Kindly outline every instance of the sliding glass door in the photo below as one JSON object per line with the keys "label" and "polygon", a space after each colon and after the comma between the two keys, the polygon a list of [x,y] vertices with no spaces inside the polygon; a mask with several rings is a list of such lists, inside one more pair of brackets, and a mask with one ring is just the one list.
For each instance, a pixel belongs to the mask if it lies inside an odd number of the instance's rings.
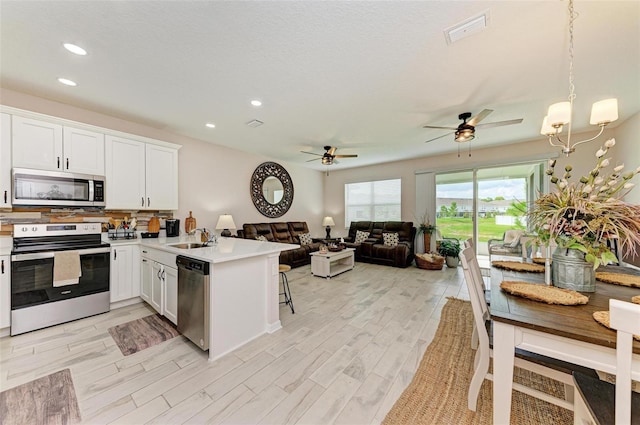
{"label": "sliding glass door", "polygon": [[461,241],[473,237],[478,255],[488,255],[488,240],[493,239],[501,239],[505,231],[511,229],[526,229],[526,213],[542,188],[543,176],[543,163],[538,162],[497,167],[491,167],[447,173],[436,174],[436,224],[441,237],[457,239]]}

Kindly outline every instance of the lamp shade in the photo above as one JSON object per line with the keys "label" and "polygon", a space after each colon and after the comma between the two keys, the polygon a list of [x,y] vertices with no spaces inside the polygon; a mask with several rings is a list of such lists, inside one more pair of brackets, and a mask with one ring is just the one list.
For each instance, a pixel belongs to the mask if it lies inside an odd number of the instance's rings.
{"label": "lamp shade", "polygon": [[332,217],[328,216],[327,216],[323,218],[322,225],[325,226],[335,226],[335,223]]}
{"label": "lamp shade", "polygon": [[[550,125],[549,125],[547,116],[545,116],[543,120],[543,122],[542,127],[540,132],[542,135],[551,136],[555,134],[556,134],[556,129]],[[557,131],[559,134],[562,130],[562,126],[560,126]]]}
{"label": "lamp shade", "polygon": [[548,108],[547,121],[549,125],[553,126],[564,125],[570,122],[571,118],[571,106],[570,102],[566,101],[553,104]]}
{"label": "lamp shade", "polygon": [[218,221],[216,225],[216,229],[218,230],[227,229],[236,229],[236,226],[231,215],[229,214],[222,214],[224,215],[220,215]]}
{"label": "lamp shade", "polygon": [[613,98],[611,99],[606,99],[601,101],[595,102],[592,107],[590,122],[591,125],[598,125],[607,124],[614,121],[618,120],[618,104],[617,99]]}

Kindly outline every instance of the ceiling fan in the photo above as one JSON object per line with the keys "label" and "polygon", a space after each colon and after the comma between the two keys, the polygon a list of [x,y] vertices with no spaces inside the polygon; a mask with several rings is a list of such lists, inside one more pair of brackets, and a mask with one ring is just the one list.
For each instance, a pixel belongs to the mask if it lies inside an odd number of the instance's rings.
{"label": "ceiling fan", "polygon": [[442,135],[426,141],[426,143],[442,138],[451,134],[455,134],[455,142],[464,142],[472,140],[475,138],[475,130],[478,128],[487,128],[510,125],[522,123],[523,118],[510,120],[489,123],[477,124],[494,111],[489,109],[485,109],[471,119],[472,113],[470,112],[461,113],[457,118],[463,121],[458,127],[449,127],[425,125],[423,128],[427,128],[453,130],[452,132]]}
{"label": "ceiling fan", "polygon": [[332,146],[324,146],[325,154],[318,154],[313,152],[301,151],[303,153],[319,156],[321,158],[316,158],[306,161],[309,162],[314,161],[320,159],[323,165],[331,165],[335,163],[340,163],[334,158],[354,158],[358,156],[354,154],[348,155],[335,155],[337,148]]}

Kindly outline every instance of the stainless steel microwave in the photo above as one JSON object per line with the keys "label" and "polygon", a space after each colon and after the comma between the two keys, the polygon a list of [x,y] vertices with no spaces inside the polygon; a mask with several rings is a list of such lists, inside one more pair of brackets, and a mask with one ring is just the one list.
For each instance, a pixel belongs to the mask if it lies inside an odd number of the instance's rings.
{"label": "stainless steel microwave", "polygon": [[12,201],[13,205],[49,206],[92,206],[101,207],[105,206],[105,177],[73,173],[37,170],[20,168],[12,169],[13,195]]}

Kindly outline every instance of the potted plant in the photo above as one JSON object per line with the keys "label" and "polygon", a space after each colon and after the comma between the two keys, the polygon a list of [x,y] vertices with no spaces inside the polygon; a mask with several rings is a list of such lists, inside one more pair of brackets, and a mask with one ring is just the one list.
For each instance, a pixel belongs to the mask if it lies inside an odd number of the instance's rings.
{"label": "potted plant", "polygon": [[459,254],[461,250],[460,244],[458,240],[452,239],[445,239],[440,241],[439,250],[440,255],[445,256],[445,261],[448,267],[454,268],[458,266],[459,262]]}
{"label": "potted plant", "polygon": [[615,144],[615,139],[609,139],[596,153],[596,167],[585,176],[581,176],[578,183],[570,182],[572,166],[566,165],[562,179],[555,175],[556,160],[549,160],[549,168],[546,173],[556,188],[554,192],[539,195],[528,215],[528,222],[537,233],[538,242],[543,245],[548,245],[550,240],[556,241],[557,247],[553,255],[552,275],[553,285],[584,292],[595,292],[595,270],[598,266],[619,261],[608,245],[609,240],[617,240],[621,252],[634,257],[640,244],[640,205],[633,205],[621,200],[635,185],[629,181],[640,172],[640,168],[624,173],[624,165],[612,166],[610,174],[606,175],[611,159],[605,156]]}
{"label": "potted plant", "polygon": [[436,229],[435,225],[431,224],[430,219],[426,212],[419,220],[417,232],[418,235],[423,234],[424,248],[425,253],[428,253],[430,251],[431,243],[431,235]]}

